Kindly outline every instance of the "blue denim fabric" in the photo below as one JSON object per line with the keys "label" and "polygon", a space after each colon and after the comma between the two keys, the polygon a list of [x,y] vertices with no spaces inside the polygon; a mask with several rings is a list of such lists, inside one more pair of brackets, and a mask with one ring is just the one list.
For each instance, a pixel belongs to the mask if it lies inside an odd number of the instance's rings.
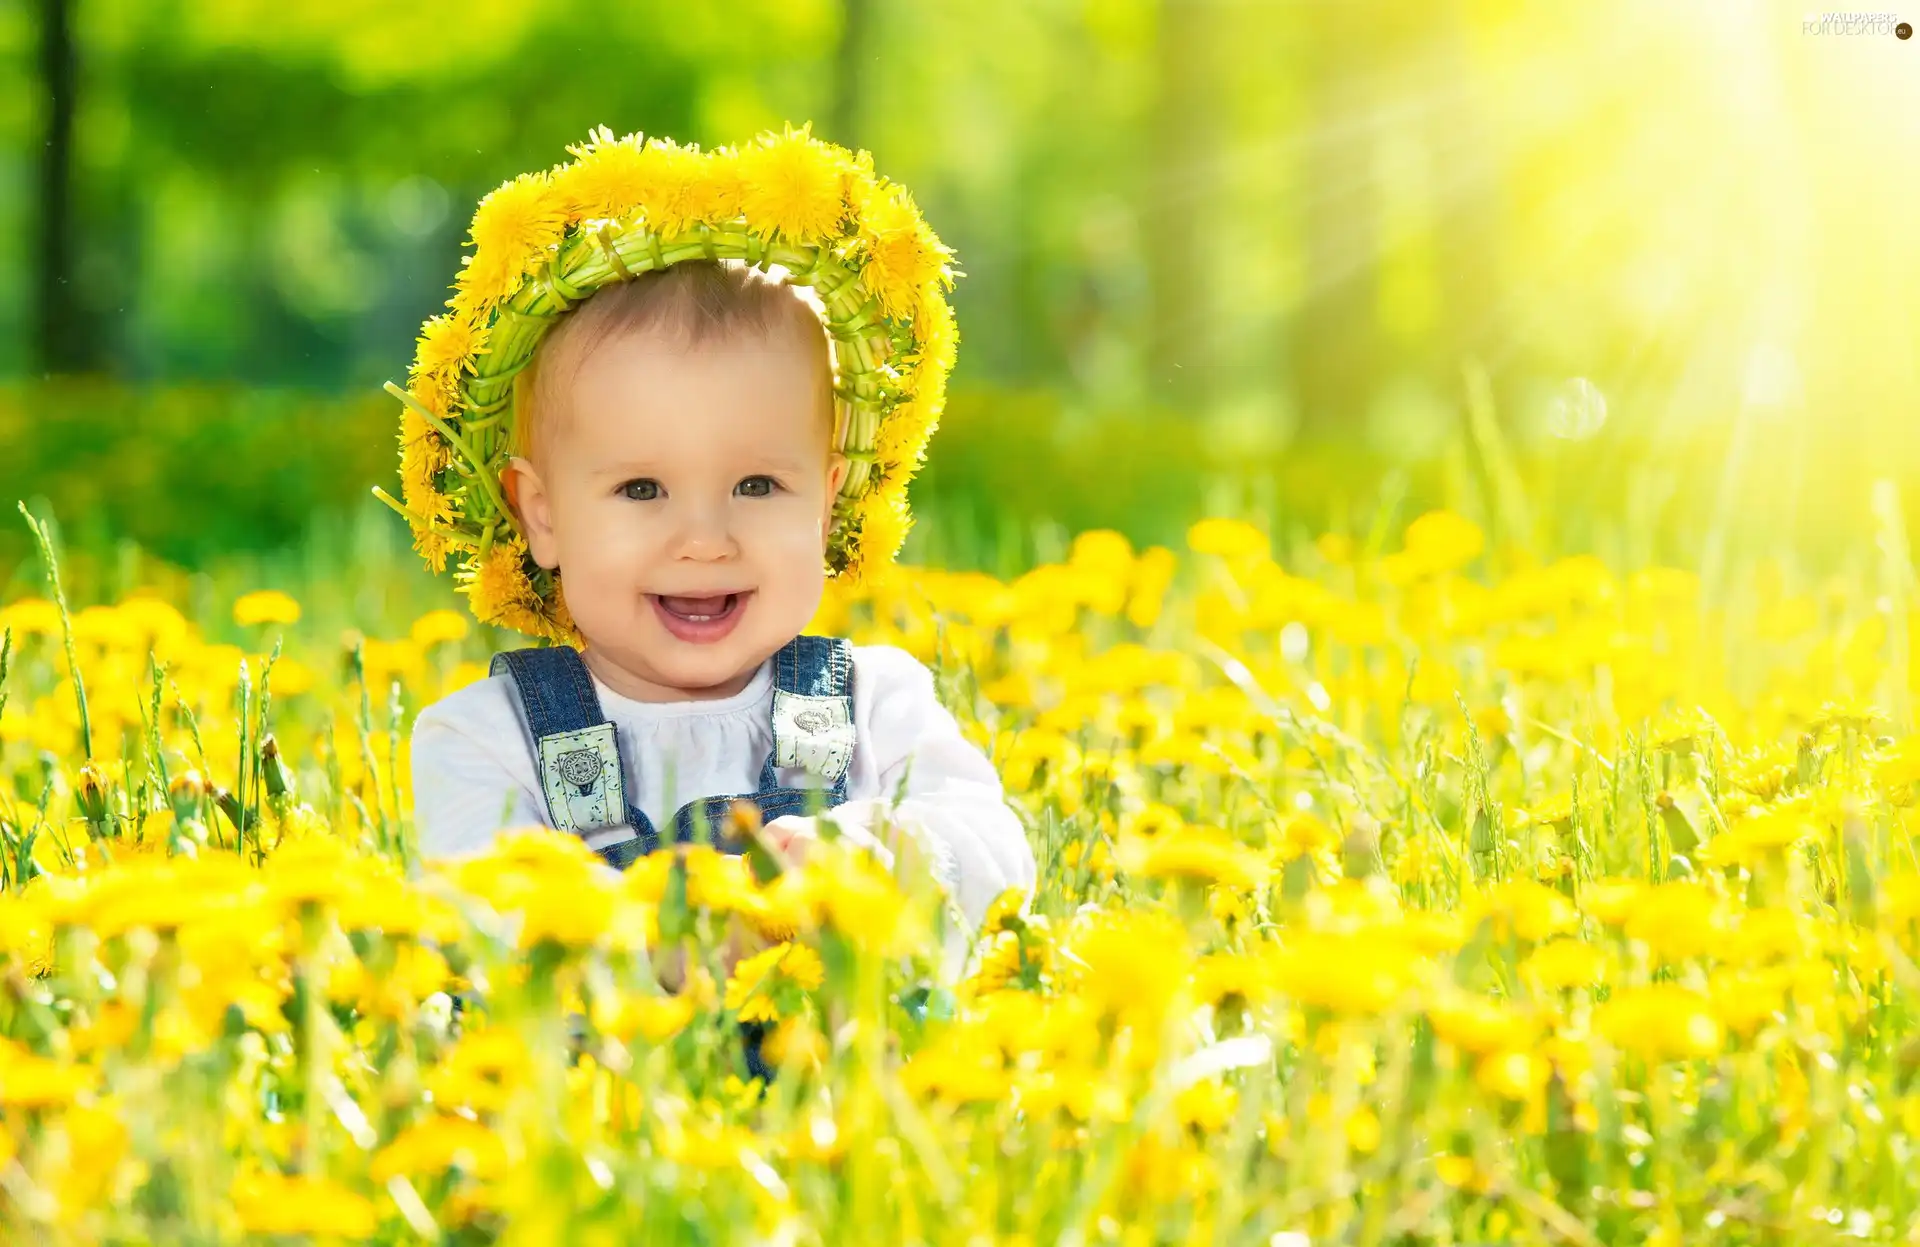
{"label": "blue denim fabric", "polygon": [[[574,648],[563,646],[518,649],[494,655],[490,673],[510,675],[518,690],[538,758],[540,738],[607,722],[586,666]],[[707,796],[686,803],[675,814],[670,825],[675,843],[710,842],[725,852],[739,852],[745,848],[725,835],[727,809],[734,800],[749,800],[759,808],[763,822],[788,814],[805,814],[816,795],[823,809],[845,801],[846,772],[844,768],[819,790],[780,785],[774,760],[782,755],[781,723],[773,716],[774,744],[762,767],[756,792]],[[849,642],[840,638],[797,636],[773,656],[775,691],[797,696],[841,698],[847,724],[852,722],[852,662]],[[636,834],[596,850],[603,859],[621,871],[661,846],[662,838],[642,809],[628,803],[627,821]],[[773,1074],[759,1054],[766,1027],[744,1023],[749,1073],[770,1082]]]}
{"label": "blue denim fabric", "polygon": [[[540,738],[607,722],[584,662],[570,646],[526,648],[494,655],[491,674],[510,674],[518,688],[537,752]],[[684,804],[672,818],[673,841],[683,844],[705,839],[726,851],[740,851],[722,835],[727,807],[737,798],[756,803],[765,822],[784,815],[807,813],[811,790],[779,785],[774,763],[780,752],[780,723],[774,720],[775,744],[762,765],[758,789],[751,793],[706,796]],[[839,638],[800,636],[787,644],[773,657],[775,689],[790,694],[841,698],[851,723],[851,659],[849,643]],[[641,855],[660,848],[661,837],[643,811],[629,803],[626,819],[635,831],[635,837],[604,846],[598,851],[611,865],[623,870]],[[844,771],[821,791],[824,808],[845,801],[846,777]]]}

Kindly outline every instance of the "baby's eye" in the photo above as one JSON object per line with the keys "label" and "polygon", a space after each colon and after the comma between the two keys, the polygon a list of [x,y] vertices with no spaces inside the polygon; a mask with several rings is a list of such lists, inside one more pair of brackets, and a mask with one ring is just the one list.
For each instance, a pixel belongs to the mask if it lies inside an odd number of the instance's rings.
{"label": "baby's eye", "polygon": [[661,491],[658,481],[651,479],[638,479],[625,483],[621,488],[621,492],[627,499],[639,501],[654,500],[660,496]]}
{"label": "baby's eye", "polygon": [[752,497],[767,496],[776,491],[777,483],[772,477],[765,475],[756,475],[742,479],[736,487],[736,494]]}

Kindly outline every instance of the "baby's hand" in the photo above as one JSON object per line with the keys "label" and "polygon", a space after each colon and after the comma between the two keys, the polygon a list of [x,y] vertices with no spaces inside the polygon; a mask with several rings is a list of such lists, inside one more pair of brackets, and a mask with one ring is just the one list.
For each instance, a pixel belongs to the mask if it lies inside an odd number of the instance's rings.
{"label": "baby's hand", "polygon": [[765,826],[763,833],[768,842],[780,851],[794,867],[804,864],[810,849],[820,838],[816,820],[811,816],[787,815],[776,818]]}
{"label": "baby's hand", "polygon": [[[768,941],[755,932],[736,914],[729,917],[727,936],[719,951],[718,958],[722,977],[731,975],[738,963],[768,946]],[[654,951],[651,956],[656,979],[662,988],[671,994],[679,994],[687,985],[687,950],[683,944]]]}

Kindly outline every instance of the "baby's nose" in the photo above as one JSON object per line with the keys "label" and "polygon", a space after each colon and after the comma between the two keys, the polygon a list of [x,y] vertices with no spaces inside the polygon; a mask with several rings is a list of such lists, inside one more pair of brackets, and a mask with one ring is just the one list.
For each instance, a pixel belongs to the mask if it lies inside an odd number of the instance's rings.
{"label": "baby's nose", "polygon": [[678,555],[689,558],[706,558],[725,557],[736,549],[726,508],[703,505],[689,505],[683,512],[678,530]]}

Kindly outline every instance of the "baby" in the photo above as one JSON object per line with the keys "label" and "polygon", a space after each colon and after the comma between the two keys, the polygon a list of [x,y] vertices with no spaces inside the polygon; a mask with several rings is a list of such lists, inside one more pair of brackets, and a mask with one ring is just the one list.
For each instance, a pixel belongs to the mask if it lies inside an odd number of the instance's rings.
{"label": "baby", "polygon": [[[701,837],[737,795],[760,806],[769,840],[798,863],[821,835],[807,803],[820,800],[838,829],[898,870],[931,870],[973,926],[1004,889],[1033,887],[1034,854],[993,768],[938,700],[930,671],[902,649],[799,635],[820,606],[832,505],[849,463],[832,448],[835,406],[829,338],[813,292],[740,261],[693,259],[597,290],[548,333],[518,380],[515,456],[500,478],[535,561],[561,573],[565,603],[585,643],[497,655],[493,674],[423,709],[413,730],[412,773],[420,851],[429,857],[478,853],[503,829],[538,823],[572,831],[619,868],[663,841]],[[947,966],[964,956],[966,932],[949,931]]]}

